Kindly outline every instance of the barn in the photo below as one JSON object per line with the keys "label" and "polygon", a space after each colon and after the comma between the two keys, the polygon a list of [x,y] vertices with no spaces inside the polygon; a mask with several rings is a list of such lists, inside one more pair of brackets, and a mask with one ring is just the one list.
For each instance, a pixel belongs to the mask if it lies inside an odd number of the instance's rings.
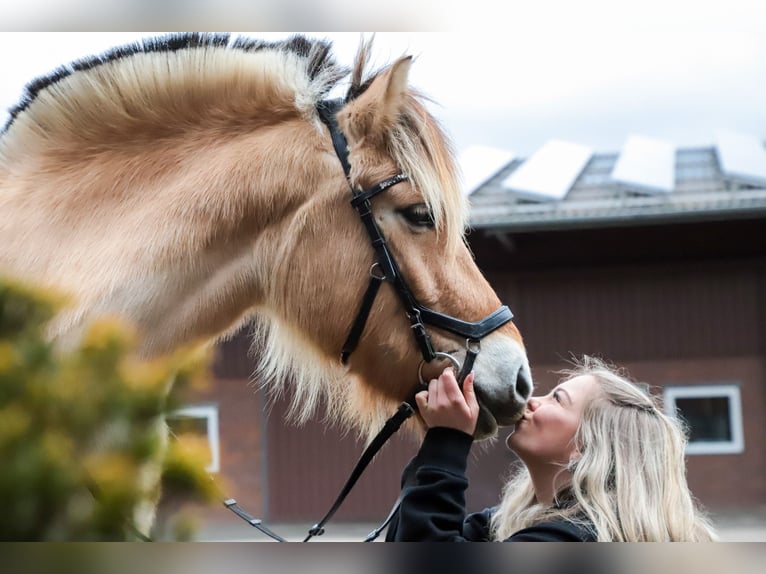
{"label": "barn", "polygon": [[[558,381],[557,371],[566,367],[573,356],[596,355],[623,367],[651,391],[662,396],[666,410],[684,418],[691,432],[687,456],[690,487],[700,502],[714,513],[766,507],[766,451],[761,443],[766,432],[766,151],[763,140],[750,134],[720,132],[712,145],[683,148],[646,136],[630,135],[618,151],[598,152],[576,143],[553,139],[524,159],[504,150],[471,147],[462,154],[466,189],[471,201],[471,227],[468,239],[478,264],[504,302],[511,307],[524,338],[538,390],[544,392]],[[325,514],[364,445],[316,419],[299,428],[285,422],[286,401],[269,402],[252,379],[253,360],[246,330],[219,346],[211,388],[191,398],[179,415],[196,422],[211,444],[210,470],[251,514],[272,522],[312,523]],[[418,446],[405,437],[398,437],[379,455],[337,516],[339,521],[381,521],[398,494],[399,472]],[[469,507],[478,509],[495,503],[505,474],[516,458],[504,445],[505,432],[496,442],[475,444],[470,465]],[[205,512],[208,521],[237,520],[221,509]]]}

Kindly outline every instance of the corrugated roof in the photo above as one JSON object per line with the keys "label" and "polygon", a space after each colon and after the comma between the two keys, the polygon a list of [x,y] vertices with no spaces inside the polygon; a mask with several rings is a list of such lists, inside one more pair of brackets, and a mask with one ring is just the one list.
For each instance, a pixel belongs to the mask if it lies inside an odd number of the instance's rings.
{"label": "corrugated roof", "polygon": [[[524,163],[524,159],[514,159],[490,177],[470,195],[471,208],[471,225],[475,228],[507,228],[519,231],[645,224],[650,223],[742,218],[766,215],[766,184],[756,178],[749,182],[741,177],[733,178],[721,171],[717,147],[679,148],[675,151],[674,186],[672,192],[659,194],[630,186],[613,178],[612,172],[620,153],[595,153],[563,199],[556,201],[533,201],[502,186],[502,182]],[[763,154],[766,161],[766,147]]]}

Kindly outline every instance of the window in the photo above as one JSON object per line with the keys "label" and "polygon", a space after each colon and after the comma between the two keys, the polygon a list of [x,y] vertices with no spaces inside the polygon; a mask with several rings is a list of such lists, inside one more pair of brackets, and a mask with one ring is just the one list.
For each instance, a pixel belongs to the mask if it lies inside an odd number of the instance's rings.
{"label": "window", "polygon": [[679,149],[676,153],[676,166],[679,167],[694,164],[709,164],[715,166],[717,165],[717,160],[714,148],[700,148],[698,149]]}
{"label": "window", "polygon": [[579,187],[596,187],[605,186],[614,182],[611,179],[611,174],[617,159],[617,154],[611,154],[609,155],[594,155],[583,170],[576,182],[575,185]]}
{"label": "window", "polygon": [[218,415],[218,410],[216,406],[191,406],[175,410],[167,416],[167,423],[174,435],[182,440],[183,435],[191,434],[207,440],[209,447],[209,461],[205,468],[208,473],[220,472],[220,461]]}
{"label": "window", "polygon": [[686,449],[687,454],[732,454],[744,452],[744,440],[742,424],[742,413],[739,386],[723,384],[721,385],[712,385],[664,388],[664,399],[666,412],[671,416],[680,416],[689,426],[689,442]]}

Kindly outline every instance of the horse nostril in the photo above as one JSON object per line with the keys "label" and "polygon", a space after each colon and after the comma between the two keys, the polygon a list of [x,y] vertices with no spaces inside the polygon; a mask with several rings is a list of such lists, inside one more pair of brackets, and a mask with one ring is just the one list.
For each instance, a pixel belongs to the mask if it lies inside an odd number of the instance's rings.
{"label": "horse nostril", "polygon": [[518,372],[516,383],[516,393],[526,401],[531,394],[532,390],[532,383],[531,379],[526,371],[522,369]]}

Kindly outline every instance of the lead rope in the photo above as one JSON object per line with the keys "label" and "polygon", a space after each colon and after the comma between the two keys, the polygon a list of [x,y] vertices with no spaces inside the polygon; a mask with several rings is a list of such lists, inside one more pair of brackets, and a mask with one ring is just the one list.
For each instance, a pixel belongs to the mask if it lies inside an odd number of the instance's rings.
{"label": "lead rope", "polygon": [[[302,542],[308,542],[312,537],[324,534],[324,526],[332,517],[341,505],[365,469],[380,449],[385,443],[415,411],[413,407],[409,402],[405,401],[398,408],[395,414],[388,419],[381,430],[370,443],[361,456],[344,486],[331,508],[320,521],[310,528],[308,534]],[[262,521],[253,517],[239,505],[235,499],[226,497],[223,501],[224,506],[249,524],[275,540],[282,542],[288,541],[264,526]],[[221,491],[216,482],[216,490]],[[211,480],[215,483],[213,477],[209,475]]]}
{"label": "lead rope", "polygon": [[415,411],[415,407],[405,400],[398,408],[395,414],[387,420],[383,427],[367,447],[357,463],[343,488],[330,509],[320,521],[311,528],[303,542],[308,542],[312,537],[324,534],[324,525],[331,519],[368,465],[385,443]]}
{"label": "lead rope", "polygon": [[[457,376],[458,384],[462,390],[465,379],[472,370],[476,358],[480,349],[480,345],[478,340],[468,340],[466,343],[467,352],[462,366]],[[380,534],[390,523],[399,510],[403,497],[403,493],[401,493],[392,507],[383,523],[375,529],[365,538],[364,542],[373,542],[378,538]]]}
{"label": "lead rope", "polygon": [[[324,527],[340,507],[370,462],[387,441],[416,410],[414,395],[423,387],[418,384],[409,398],[400,405],[395,413],[386,422],[383,427],[369,444],[363,452],[338,496],[331,507],[321,520],[311,527],[303,542],[309,542],[313,537],[320,536],[325,533]],[[283,543],[288,541],[266,527],[261,520],[253,517],[248,513],[232,498],[226,498],[223,502],[224,506],[249,524],[273,539]],[[463,364],[457,376],[458,383],[462,389],[464,380],[471,371],[480,349],[479,340],[468,339],[466,343],[466,353]],[[383,523],[375,529],[365,538],[364,542],[373,542],[389,524],[398,511],[402,498],[400,494]],[[211,475],[210,480],[215,481]],[[216,483],[216,489],[220,490]]]}
{"label": "lead rope", "polygon": [[231,497],[223,501],[224,506],[233,512],[238,516],[260,531],[278,542],[287,542],[287,540],[275,533],[264,525],[261,520],[253,517],[238,505],[237,501]]}

